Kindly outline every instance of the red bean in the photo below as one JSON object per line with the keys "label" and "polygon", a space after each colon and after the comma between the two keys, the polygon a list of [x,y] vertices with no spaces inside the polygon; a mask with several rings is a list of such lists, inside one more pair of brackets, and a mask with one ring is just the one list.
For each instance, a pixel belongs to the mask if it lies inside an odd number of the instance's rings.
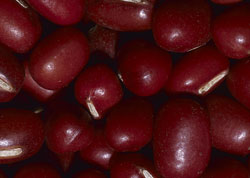
{"label": "red bean", "polygon": [[72,1],[64,0],[45,0],[47,1],[41,0],[26,0],[29,4],[43,16],[54,23],[61,25],[68,25],[73,24],[79,22],[82,18],[84,14],[85,10],[85,0],[70,0]]}
{"label": "red bean", "polygon": [[41,25],[38,16],[29,8],[27,4],[20,0],[19,1],[13,0],[1,0],[0,3],[0,42],[4,44],[16,52],[21,53],[25,53],[27,52],[33,47],[40,37],[41,33]]}
{"label": "red bean", "polygon": [[75,152],[87,147],[92,141],[94,137],[94,132],[93,127],[90,122],[90,117],[88,113],[84,110],[68,104],[68,106],[62,107],[64,108],[59,107],[50,114],[48,121],[46,125],[46,141],[49,149],[56,153],[61,154],[69,152]]}
{"label": "red bean", "polygon": [[234,6],[230,9],[227,10],[220,15],[213,21],[211,31],[213,38],[214,41],[216,45],[219,49],[221,51],[227,56],[231,58],[239,59],[244,58],[250,56],[250,30],[249,25],[250,13],[249,8],[250,10],[250,3],[245,3],[238,5]]}
{"label": "red bean", "polygon": [[25,70],[25,76],[22,89],[24,90],[36,99],[41,102],[45,102],[51,99],[58,91],[56,90],[49,90],[42,87],[35,81],[34,80],[31,75],[29,71],[28,65],[28,61],[26,59],[23,63]]}
{"label": "red bean", "polygon": [[16,57],[7,49],[4,47],[0,46],[0,74],[1,72],[0,79],[0,102],[7,102],[11,100],[17,95],[21,88],[23,84],[24,76],[24,71],[23,67]]}
{"label": "red bean", "polygon": [[66,86],[75,78],[85,65],[87,63],[89,56],[89,49],[87,40],[82,32],[77,29],[72,28],[68,27],[69,28],[62,28],[56,31],[43,40],[38,45],[33,51],[30,57],[30,63],[29,68],[31,75],[36,82],[44,88],[52,90],[56,90]]}
{"label": "red bean", "polygon": [[123,154],[118,154],[113,157],[112,156],[111,164],[111,168],[110,173],[112,178],[126,178],[130,177],[130,178],[134,177],[143,178],[157,178],[159,177],[157,172],[156,171],[152,162],[143,155],[139,153],[127,153]]}
{"label": "red bean", "polygon": [[32,164],[27,164],[18,170],[15,175],[14,178],[61,178],[61,177],[55,168],[54,168],[48,164],[42,163],[30,163]]}
{"label": "red bean", "polygon": [[121,31],[137,31],[149,29],[151,28],[151,24],[153,11],[154,0],[124,0],[120,0],[116,1],[110,0],[98,0],[93,2],[88,5],[88,14],[91,20],[100,25],[114,30]]}
{"label": "red bean", "polygon": [[155,13],[153,21],[153,32],[156,43],[163,48],[169,51],[178,52],[186,52],[205,44],[210,38],[210,28],[211,10],[209,5],[206,0],[188,0],[190,1],[182,0],[171,0],[169,1],[165,1]]}
{"label": "red bean", "polygon": [[216,95],[211,95],[206,98],[206,102],[210,118],[211,128],[212,145],[218,149],[227,152],[234,154],[246,155],[250,153],[250,112],[239,104],[231,99],[224,96]]}
{"label": "red bean", "polygon": [[98,170],[94,169],[87,169],[87,170],[80,172],[74,176],[72,177],[75,178],[107,178],[107,176],[103,173]]}
{"label": "red bean", "polygon": [[153,132],[153,109],[151,103],[145,100],[138,98],[131,98],[122,102],[113,109],[107,117],[107,121],[105,129],[105,134],[108,142],[110,146],[114,148],[115,150],[120,152],[137,151],[146,145],[151,140]]}
{"label": "red bean", "polygon": [[44,131],[43,124],[38,115],[30,111],[26,110],[17,109],[11,108],[5,109],[0,109],[0,163],[2,164],[11,163],[26,159],[38,152],[43,143],[44,139]]}
{"label": "red bean", "polygon": [[201,177],[202,178],[242,178],[249,178],[249,174],[247,170],[244,165],[240,162],[231,158],[218,158],[212,161],[207,169]]}
{"label": "red bean", "polygon": [[210,0],[213,2],[219,4],[230,4],[240,2],[243,0]]}
{"label": "red bean", "polygon": [[118,32],[96,25],[97,26],[95,26],[89,30],[88,35],[90,46],[92,52],[99,51],[106,53],[110,58],[114,58],[116,53],[116,48],[118,40]]}
{"label": "red bean", "polygon": [[227,84],[228,88],[233,96],[241,103],[247,107],[249,110],[250,108],[250,65],[250,58],[243,60],[240,61],[236,64],[232,66],[228,75],[227,80]]}
{"label": "red bean", "polygon": [[109,109],[119,102],[122,99],[123,93],[120,82],[114,72],[107,66],[103,64],[99,64],[94,66],[90,67],[82,72],[78,77],[75,83],[75,95],[78,102],[84,105],[90,112],[94,119],[101,119]]}
{"label": "red bean", "polygon": [[146,41],[138,41],[134,40],[126,43],[119,53],[118,65],[118,69],[120,73],[120,77],[123,82],[128,89],[137,95],[142,96],[149,96],[157,93],[163,87],[167,80],[171,69],[171,56],[166,52],[162,50],[156,46]]}
{"label": "red bean", "polygon": [[206,167],[210,158],[211,145],[210,141],[209,128],[209,124],[207,115],[204,109],[196,102],[190,99],[177,98],[179,99],[173,99],[167,102],[160,110],[156,119],[156,123],[154,135],[153,149],[154,155],[154,159],[156,167],[161,174],[165,178],[188,178],[186,177],[198,178],[202,173]]}
{"label": "red bean", "polygon": [[91,164],[93,164],[105,169],[109,169],[109,165],[110,161],[111,158],[114,153],[114,149],[109,146],[105,137],[103,128],[96,128],[95,133],[95,137],[91,144],[86,148],[81,151],[80,154],[81,158],[85,161]]}
{"label": "red bean", "polygon": [[222,82],[229,71],[229,60],[225,57],[213,46],[207,45],[209,46],[202,47],[198,49],[184,55],[178,63],[174,67],[167,82],[166,87],[166,91],[169,93],[189,93],[197,95],[205,95],[209,93]]}

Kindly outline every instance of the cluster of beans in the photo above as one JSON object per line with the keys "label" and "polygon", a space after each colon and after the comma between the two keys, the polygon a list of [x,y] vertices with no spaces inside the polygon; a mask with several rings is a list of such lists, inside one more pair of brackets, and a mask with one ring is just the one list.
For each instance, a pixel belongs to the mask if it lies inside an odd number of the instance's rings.
{"label": "cluster of beans", "polygon": [[250,1],[244,0],[94,0],[0,0],[0,178],[58,178],[62,177],[83,178],[250,178],[250,101]]}

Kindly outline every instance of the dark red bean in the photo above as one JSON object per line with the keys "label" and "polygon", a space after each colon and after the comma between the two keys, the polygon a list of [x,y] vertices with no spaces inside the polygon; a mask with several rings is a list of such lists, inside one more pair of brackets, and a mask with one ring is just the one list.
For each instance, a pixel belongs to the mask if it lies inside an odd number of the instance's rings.
{"label": "dark red bean", "polygon": [[66,152],[68,153],[60,154],[56,154],[56,156],[63,171],[66,172],[68,171],[74,160],[75,152]]}
{"label": "dark red bean", "polygon": [[84,110],[76,107],[76,106],[68,104],[68,107],[62,107],[64,108],[59,107],[50,114],[48,121],[46,125],[46,141],[49,149],[56,153],[61,154],[69,152],[75,152],[87,147],[92,141],[94,137],[94,132],[92,124],[90,122],[91,119],[88,113]]}
{"label": "dark red bean", "polygon": [[11,108],[7,109],[0,109],[0,164],[11,163],[26,159],[38,152],[44,141],[44,131],[43,124],[39,116],[31,111]]}
{"label": "dark red bean", "polygon": [[249,110],[250,108],[250,58],[243,60],[240,61],[236,64],[232,66],[228,75],[227,80],[227,84],[228,88],[233,96],[241,103],[247,107]]}
{"label": "dark red bean", "polygon": [[[118,66],[118,71],[119,69],[121,79],[127,88],[131,91],[137,95],[142,96],[149,96],[157,93],[163,87],[167,80],[171,69],[171,56],[166,52],[162,50],[156,46],[145,41],[138,41],[134,40],[125,44],[119,53]],[[139,42],[142,45],[138,45]]]}
{"label": "dark red bean", "polygon": [[242,178],[249,178],[250,175],[244,165],[240,162],[231,158],[217,158],[210,163],[208,167],[204,173],[201,177],[202,178]]}
{"label": "dark red bean", "polygon": [[210,28],[211,10],[209,5],[206,0],[188,0],[190,1],[182,0],[170,0],[164,2],[160,7],[160,8],[156,10],[153,21],[153,32],[155,40],[159,46],[169,51],[178,52],[186,52],[205,44],[210,38]]}
{"label": "dark red bean", "polygon": [[52,90],[56,90],[66,86],[75,78],[85,65],[87,63],[89,56],[89,49],[87,40],[82,32],[76,29],[68,27],[69,28],[62,28],[56,31],[39,43],[32,53],[30,58],[30,62],[29,69],[32,76],[35,81],[44,88]]}
{"label": "dark red bean", "polygon": [[213,21],[211,31],[213,38],[214,41],[219,50],[221,51],[227,56],[231,58],[239,59],[244,58],[250,56],[250,24],[249,26],[250,13],[249,8],[250,10],[250,3],[242,3],[244,4],[237,5],[232,8],[227,10],[220,15]]}
{"label": "dark red bean", "polygon": [[99,51],[106,53],[110,58],[114,58],[116,53],[116,48],[118,40],[118,32],[96,25],[97,26],[95,26],[89,30],[88,35],[89,42],[90,44],[90,48],[92,52]]}
{"label": "dark red bean", "polygon": [[25,76],[22,89],[24,90],[28,93],[33,97],[39,101],[41,102],[45,102],[51,99],[58,91],[56,90],[49,90],[42,87],[35,81],[34,80],[31,75],[29,71],[28,65],[28,61],[26,60],[22,62],[25,69]]}
{"label": "dark red bean", "polygon": [[138,0],[140,1],[128,0],[125,1],[121,0],[116,1],[110,0],[98,0],[93,2],[88,5],[88,15],[92,21],[93,20],[96,23],[100,25],[114,30],[121,31],[137,31],[149,29],[151,28],[151,24],[153,11],[154,1],[156,0],[142,0],[144,1]]}
{"label": "dark red bean", "polygon": [[75,84],[75,95],[77,100],[87,108],[92,115],[94,119],[101,119],[109,109],[119,102],[122,99],[123,93],[119,80],[113,71],[107,66],[103,64],[99,64],[94,66],[90,67],[82,72],[78,77]]}
{"label": "dark red bean", "polygon": [[236,154],[245,155],[250,153],[250,112],[239,104],[233,100],[224,96],[216,95],[211,95],[206,98],[206,103],[210,118],[211,127],[211,131],[212,145],[216,148],[229,153]]}
{"label": "dark red bean", "polygon": [[16,52],[20,53],[24,53],[27,52],[33,47],[40,37],[42,31],[40,22],[38,16],[30,9],[26,3],[21,0],[1,0],[0,3],[0,42],[4,44]]}
{"label": "dark red bean", "polygon": [[0,102],[7,102],[11,100],[17,95],[21,88],[23,84],[24,76],[24,69],[20,62],[18,60],[9,50],[4,47],[0,46],[0,74],[1,72],[0,79]]}
{"label": "dark red bean", "polygon": [[153,163],[143,155],[139,153],[127,153],[123,154],[118,154],[113,157],[112,156],[111,164],[111,168],[110,173],[112,178],[138,178],[160,178],[154,167]]}
{"label": "dark red bean", "polygon": [[14,177],[15,178],[61,178],[61,177],[55,168],[54,168],[48,164],[42,163],[31,163],[24,166],[17,171]]}
{"label": "dark red bean", "polygon": [[207,45],[209,46],[202,47],[187,54],[183,56],[179,62],[175,65],[171,73],[166,85],[166,91],[169,93],[191,93],[197,95],[205,95],[209,93],[222,82],[225,78],[229,71],[229,60],[225,57],[213,46]]}
{"label": "dark red bean", "polygon": [[94,169],[87,169],[87,170],[80,172],[73,176],[73,178],[107,178],[107,176],[105,174],[98,170]]}
{"label": "dark red bean", "polygon": [[196,102],[190,99],[179,98],[170,100],[161,108],[156,119],[156,123],[154,135],[153,149],[154,155],[154,159],[156,167],[161,174],[165,178],[188,178],[186,177],[198,178],[202,173],[205,169],[208,164],[210,157],[211,145],[209,131],[209,124],[207,115],[204,109]]}
{"label": "dark red bean", "polygon": [[85,10],[85,0],[73,0],[69,1],[65,0],[45,0],[47,1],[41,0],[26,0],[29,4],[43,16],[54,23],[61,25],[67,25],[74,24],[80,21],[82,18],[84,14]]}
{"label": "dark red bean", "polygon": [[109,166],[110,160],[114,152],[113,148],[110,147],[107,142],[106,137],[105,137],[103,128],[96,128],[95,135],[95,137],[91,144],[85,149],[83,149],[80,153],[82,159],[87,162],[91,164],[93,164],[105,169],[109,169]]}
{"label": "dark red bean", "polygon": [[210,0],[213,2],[219,4],[231,4],[243,1],[244,0]]}
{"label": "dark red bean", "polygon": [[134,151],[138,151],[148,143],[149,143],[152,137],[153,127],[153,108],[150,102],[139,98],[131,98],[126,100],[125,100],[115,107],[110,113],[107,117],[107,121],[105,129],[105,133],[108,143],[112,147],[117,151],[122,152]]}

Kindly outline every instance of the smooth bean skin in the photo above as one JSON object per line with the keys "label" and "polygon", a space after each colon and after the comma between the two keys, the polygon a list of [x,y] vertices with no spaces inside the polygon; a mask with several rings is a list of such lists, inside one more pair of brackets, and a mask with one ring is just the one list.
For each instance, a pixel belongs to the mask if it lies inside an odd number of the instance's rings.
{"label": "smooth bean skin", "polygon": [[107,142],[107,140],[104,133],[104,128],[95,128],[95,137],[91,144],[86,148],[82,150],[81,149],[80,155],[83,160],[91,164],[96,165],[104,169],[109,169],[110,167],[110,160],[113,155],[115,152],[113,148],[111,148]]}
{"label": "smooth bean skin", "polygon": [[117,31],[111,30],[101,26],[97,25],[95,26],[89,30],[88,35],[89,42],[91,51],[94,52],[99,51],[103,52],[109,56],[110,58],[114,58],[116,54],[116,50],[118,41],[119,34]]}
{"label": "smooth bean skin", "polygon": [[211,148],[211,144],[209,130],[209,123],[207,115],[204,108],[202,108],[200,104],[190,99],[180,98],[170,100],[164,105],[162,107],[157,115],[155,128],[153,142],[153,149],[155,165],[157,169],[164,178],[198,178],[202,173],[205,169],[208,164],[210,157]]}
{"label": "smooth bean skin", "polygon": [[66,27],[57,30],[48,36],[40,42],[32,52],[30,58],[29,69],[30,73],[33,78],[38,84],[44,88],[51,90],[56,90],[64,87],[68,85],[79,73],[88,61],[89,55],[89,48],[87,40],[83,33],[79,30],[71,27]]}
{"label": "smooth bean skin", "polygon": [[91,121],[90,123],[91,118],[89,114],[83,109],[78,108],[68,104],[68,107],[61,108],[61,107],[55,109],[50,115],[46,125],[46,142],[49,149],[56,153],[61,154],[79,151],[88,146],[92,141],[94,137],[94,131]]}
{"label": "smooth bean skin", "polygon": [[21,88],[23,84],[25,72],[24,74],[24,68],[20,62],[18,60],[9,50],[2,46],[0,46],[0,102],[7,102],[11,100],[17,95]]}
{"label": "smooth bean skin", "polygon": [[14,177],[15,178],[23,178],[27,177],[32,178],[61,178],[60,174],[57,171],[57,170],[48,164],[44,163],[30,163],[32,164],[27,164],[19,169],[16,173]]}
{"label": "smooth bean skin", "polygon": [[205,0],[188,0],[190,1],[182,0],[174,0],[172,1],[164,1],[162,5],[156,10],[154,15],[152,28],[155,41],[159,46],[168,51],[177,52],[186,52],[205,44],[211,39],[210,31],[211,9],[208,2]]}
{"label": "smooth bean skin", "polygon": [[209,115],[210,121],[211,136],[212,140],[212,145],[216,148],[225,152],[232,153],[230,154],[246,155],[250,153],[250,112],[244,107],[235,101],[227,97],[219,95],[209,95],[205,100]]}
{"label": "smooth bean skin", "polygon": [[237,160],[230,158],[226,158],[226,157],[224,158],[217,158],[211,162],[206,170],[201,177],[202,178],[242,178],[249,178],[250,175],[249,174],[246,168],[242,163]]}
{"label": "smooth bean skin", "polygon": [[171,69],[172,65],[172,61],[171,56],[167,52],[148,42],[140,40],[141,41],[132,40],[123,46],[119,53],[118,62],[118,68],[121,80],[128,89],[135,94],[139,96],[149,96],[155,94],[161,90],[164,86],[169,76]]}
{"label": "smooth bean skin", "polygon": [[105,128],[105,135],[110,146],[119,152],[127,152],[138,151],[148,143],[149,143],[152,137],[153,131],[153,108],[151,103],[147,101],[140,98],[131,98],[123,101],[111,110],[107,117],[107,120]]}
{"label": "smooth bean skin", "polygon": [[99,64],[92,66],[81,72],[81,73],[76,80],[74,88],[75,96],[79,103],[83,105],[84,107],[88,109],[94,119],[102,119],[108,110],[109,110],[121,100],[123,95],[123,91],[121,85],[117,76],[107,65],[103,64]]}
{"label": "smooth bean skin", "polygon": [[250,56],[250,52],[249,54],[250,48],[250,14],[249,10],[250,6],[249,2],[233,6],[232,8],[228,9],[220,15],[215,18],[212,23],[211,33],[212,33],[213,40],[220,51],[230,58],[239,59],[245,58],[249,56]]}
{"label": "smooth bean skin", "polygon": [[167,94],[190,93],[195,95],[199,95],[201,96],[206,95],[215,89],[225,78],[229,71],[229,61],[221,52],[217,50],[215,46],[208,45],[190,52],[184,55],[177,63],[173,68],[170,75],[165,87]]}
{"label": "smooth bean skin", "polygon": [[31,95],[32,97],[41,102],[46,102],[53,98],[58,91],[59,90],[49,90],[42,87],[38,84],[37,83],[32,77],[29,71],[28,62],[29,61],[25,60],[24,59],[23,64],[25,71],[25,75],[23,84],[22,89]]}
{"label": "smooth bean skin", "polygon": [[98,170],[94,169],[88,169],[84,171],[82,171],[73,176],[73,178],[107,178],[107,176],[105,174]]}
{"label": "smooth bean skin", "polygon": [[155,0],[135,1],[126,1],[120,0],[116,1],[110,0],[96,0],[98,1],[94,1],[88,5],[88,9],[87,12],[90,19],[96,23],[107,28],[112,29],[118,31],[138,31],[151,29],[151,24],[153,13],[153,8]]}
{"label": "smooth bean skin", "polygon": [[249,81],[250,73],[250,58],[245,59],[241,60],[235,64],[231,66],[226,82],[227,82],[227,86],[229,90],[233,97],[235,97],[238,101],[249,109],[250,109],[250,79]]}
{"label": "smooth bean skin", "polygon": [[126,178],[130,177],[141,178],[160,178],[160,177],[156,171],[154,166],[152,162],[142,154],[138,153],[118,153],[112,157],[111,163],[111,167],[110,172],[111,178]]}
{"label": "smooth bean skin", "polygon": [[1,15],[0,24],[0,42],[12,49],[14,51],[18,53],[25,53],[27,52],[33,47],[40,37],[42,31],[40,21],[38,16],[37,15],[26,3],[22,2],[22,4],[19,3],[15,0],[1,0],[0,5],[0,17]]}
{"label": "smooth bean skin", "polygon": [[33,8],[43,16],[52,22],[59,25],[69,25],[74,24],[78,22],[82,19],[85,12],[85,0],[70,0],[72,1],[64,0],[45,0],[47,1],[41,0],[26,0]]}
{"label": "smooth bean skin", "polygon": [[12,108],[8,108],[4,109],[0,109],[0,164],[12,163],[26,159],[32,156],[38,152],[42,145],[44,141],[44,129],[43,124],[39,116],[31,111]]}

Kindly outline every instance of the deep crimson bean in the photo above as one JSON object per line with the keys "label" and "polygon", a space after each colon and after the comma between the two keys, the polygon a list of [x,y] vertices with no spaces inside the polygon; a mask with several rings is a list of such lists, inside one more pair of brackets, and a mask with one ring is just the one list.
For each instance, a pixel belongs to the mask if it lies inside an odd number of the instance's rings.
{"label": "deep crimson bean", "polygon": [[29,71],[28,65],[28,61],[26,60],[22,62],[25,69],[25,75],[22,89],[24,90],[28,93],[33,97],[39,101],[41,102],[45,102],[51,99],[58,91],[56,90],[49,90],[42,87],[35,81],[34,80],[31,75]]}
{"label": "deep crimson bean", "polygon": [[24,166],[17,171],[14,177],[15,178],[61,178],[61,177],[55,168],[54,168],[48,164],[42,163],[31,163]]}
{"label": "deep crimson bean", "polygon": [[105,169],[109,169],[110,158],[111,158],[114,153],[114,150],[109,146],[105,137],[103,128],[96,128],[95,133],[95,137],[91,144],[85,149],[83,149],[80,153],[82,159],[87,162],[91,164],[93,164]]}
{"label": "deep crimson bean", "polygon": [[0,178],[7,178],[5,174],[1,169],[0,172]]}
{"label": "deep crimson bean", "polygon": [[210,118],[211,127],[211,131],[212,145],[218,149],[227,152],[234,154],[246,155],[246,154],[250,153],[250,112],[239,104],[233,100],[224,96],[216,95],[211,95],[206,98],[206,103]]}
{"label": "deep crimson bean", "polygon": [[122,152],[134,151],[138,151],[148,143],[149,143],[152,137],[153,127],[153,108],[150,102],[139,98],[131,98],[126,100],[125,100],[115,107],[110,113],[107,117],[107,122],[105,128],[105,133],[108,143],[112,147],[117,151]]}
{"label": "deep crimson bean", "polygon": [[94,131],[89,114],[83,109],[74,107],[74,105],[70,106],[68,103],[69,106],[63,108],[59,107],[54,110],[49,117],[46,126],[46,142],[50,150],[56,153],[61,154],[69,152],[75,152],[81,150],[89,145],[92,141],[94,137]]}
{"label": "deep crimson bean", "polygon": [[107,178],[107,176],[103,173],[98,170],[94,169],[88,169],[84,171],[82,171],[73,176],[73,178]]}
{"label": "deep crimson bean", "polygon": [[142,30],[151,29],[151,24],[154,4],[155,0],[120,0],[116,1],[110,0],[98,0],[94,1],[88,5],[88,17],[96,23],[100,25],[114,30],[121,31],[138,31]]}
{"label": "deep crimson bean", "polygon": [[240,162],[231,158],[217,158],[210,163],[209,166],[201,177],[202,178],[242,178],[249,178],[249,174],[247,170],[244,165]]}
{"label": "deep crimson bean", "polygon": [[74,160],[75,152],[66,152],[68,153],[60,154],[56,154],[56,156],[63,171],[66,172],[67,172],[72,164],[72,163]]}
{"label": "deep crimson bean", "polygon": [[85,0],[70,0],[72,1],[64,0],[45,0],[47,1],[41,0],[26,0],[29,4],[43,16],[52,22],[61,25],[67,25],[74,24],[80,21],[82,18],[84,14],[85,10]]}
{"label": "deep crimson bean", "polygon": [[89,42],[90,44],[90,48],[92,52],[96,51],[100,51],[105,53],[110,56],[108,57],[114,58],[116,53],[116,48],[118,40],[118,32],[97,25],[95,26],[89,30],[88,35]]}
{"label": "deep crimson bean", "polygon": [[166,85],[166,91],[169,93],[191,93],[197,95],[205,95],[209,93],[223,81],[229,71],[229,60],[225,57],[213,46],[207,45],[209,46],[202,47],[198,49],[184,55],[178,63],[174,66]]}
{"label": "deep crimson bean", "polygon": [[76,29],[69,27],[67,28],[62,28],[56,31],[39,43],[32,53],[30,57],[30,61],[29,70],[33,78],[38,84],[47,89],[56,90],[66,86],[75,78],[85,65],[87,63],[89,56],[89,49],[87,40],[82,32]]}
{"label": "deep crimson bean", "polygon": [[250,7],[250,3],[242,3],[244,4],[237,5],[227,10],[220,15],[213,21],[211,31],[213,39],[219,50],[221,51],[227,56],[231,58],[239,59],[244,58],[250,56],[250,10],[249,12]]}
{"label": "deep crimson bean", "polygon": [[133,178],[131,177],[140,178],[159,178],[159,177],[152,162],[143,155],[139,153],[126,153],[120,154],[122,153],[115,155],[111,160],[111,171],[110,169],[111,178]]}
{"label": "deep crimson bean", "polygon": [[247,107],[249,110],[250,108],[250,65],[250,58],[243,60],[240,61],[236,64],[232,66],[229,72],[227,79],[227,84],[228,88],[233,96],[241,103]]}
{"label": "deep crimson bean", "polygon": [[43,124],[39,116],[31,111],[11,108],[5,109],[0,109],[0,163],[11,163],[29,158],[33,155],[38,152],[43,143],[44,139],[44,131]]}
{"label": "deep crimson bean", "polygon": [[16,57],[12,54],[9,50],[2,46],[0,46],[0,102],[7,102],[14,98],[20,90],[23,84],[24,76],[24,71],[23,67]]}
{"label": "deep crimson bean", "polygon": [[240,2],[243,0],[210,0],[213,2],[219,4],[230,4]]}
{"label": "deep crimson bean", "polygon": [[90,67],[82,72],[78,77],[75,83],[75,96],[77,100],[87,108],[92,115],[94,119],[101,119],[109,109],[119,102],[122,99],[123,93],[119,80],[113,71],[107,66],[103,64],[99,64],[94,66]]}
{"label": "deep crimson bean", "polygon": [[207,115],[204,109],[196,102],[190,99],[179,98],[170,100],[161,108],[156,119],[156,123],[154,135],[153,149],[154,155],[154,159],[156,167],[161,174],[165,178],[188,178],[186,177],[198,178],[202,173],[205,169],[208,164],[210,157],[211,146],[209,130],[209,124]]}
{"label": "deep crimson bean", "polygon": [[156,10],[153,21],[153,32],[155,40],[159,46],[169,51],[178,52],[186,52],[205,44],[210,38],[210,28],[211,10],[209,5],[206,0],[188,0],[190,1],[182,0],[170,0],[164,2],[160,7],[160,8]]}
{"label": "deep crimson bean", "polygon": [[0,41],[7,46],[16,52],[20,53],[24,53],[27,52],[33,47],[40,37],[42,31],[40,22],[38,16],[28,6],[28,5],[21,0],[1,0],[0,3]]}
{"label": "deep crimson bean", "polygon": [[124,46],[119,53],[118,66],[118,71],[119,69],[121,79],[127,88],[131,91],[137,95],[142,96],[149,96],[157,93],[163,87],[167,80],[170,72],[172,63],[171,60],[171,56],[166,52],[162,50],[156,46],[145,41],[131,41],[124,45]]}

